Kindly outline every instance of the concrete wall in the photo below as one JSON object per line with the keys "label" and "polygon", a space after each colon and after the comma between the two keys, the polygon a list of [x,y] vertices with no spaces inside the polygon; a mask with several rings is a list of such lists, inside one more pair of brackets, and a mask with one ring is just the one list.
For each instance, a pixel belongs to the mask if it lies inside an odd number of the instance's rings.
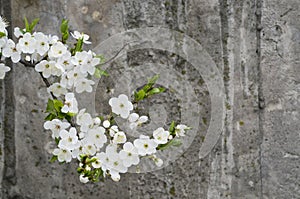
{"label": "concrete wall", "polygon": [[[4,81],[0,81],[0,125],[0,185],[1,189],[0,198],[115,198],[205,198],[212,199],[223,198],[250,199],[259,198],[270,199],[276,198],[285,199],[300,198],[300,124],[299,120],[300,86],[300,39],[299,0],[111,0],[0,0],[1,13],[11,22],[12,26],[22,26],[23,15],[30,19],[39,17],[41,20],[37,30],[58,34],[58,27],[62,18],[70,19],[71,29],[83,31],[92,36],[93,47],[116,33],[135,28],[159,26],[175,30],[190,36],[202,45],[212,58],[223,76],[225,91],[225,128],[213,150],[204,158],[199,159],[199,151],[205,137],[209,122],[211,106],[208,90],[202,78],[190,64],[178,56],[156,50],[136,50],[128,53],[122,63],[129,67],[142,64],[145,60],[154,64],[163,62],[179,71],[186,69],[189,80],[193,86],[200,105],[198,133],[190,147],[174,162],[159,171],[145,174],[125,174],[119,184],[109,180],[95,184],[80,184],[76,171],[76,164],[63,165],[48,163],[51,155],[47,152],[51,138],[42,128],[45,106],[48,96],[45,86],[39,76],[31,69],[16,65]],[[117,75],[121,70],[119,64],[112,64],[110,73]],[[98,97],[103,96],[98,92]]]}

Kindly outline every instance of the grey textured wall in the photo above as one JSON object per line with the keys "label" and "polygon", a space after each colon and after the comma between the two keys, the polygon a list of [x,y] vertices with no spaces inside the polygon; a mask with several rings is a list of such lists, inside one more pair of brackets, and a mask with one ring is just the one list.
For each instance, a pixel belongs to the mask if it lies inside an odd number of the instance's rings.
{"label": "grey textured wall", "polygon": [[[51,139],[42,129],[45,105],[48,95],[42,81],[32,69],[16,65],[14,71],[9,73],[6,79],[0,82],[0,104],[1,110],[0,125],[0,185],[1,189],[0,198],[76,198],[202,198],[215,199],[219,198],[248,199],[295,199],[300,198],[300,124],[299,120],[300,86],[300,1],[294,0],[117,0],[0,0],[1,13],[15,26],[22,26],[23,15],[30,19],[41,18],[38,29],[50,33],[58,33],[58,25],[63,17],[70,19],[71,30],[77,29],[91,35],[94,47],[114,34],[133,28],[159,26],[182,32],[199,42],[208,52],[224,77],[226,108],[225,128],[216,145],[209,155],[201,160],[198,154],[209,124],[210,108],[209,93],[200,75],[196,73],[185,60],[171,54],[150,49],[130,52],[123,63],[132,66],[140,64],[145,60],[154,63],[164,62],[179,70],[188,69],[188,74],[197,94],[201,107],[199,133],[187,151],[176,161],[167,167],[154,173],[140,174],[125,174],[119,183],[108,180],[104,183],[82,185],[79,181],[76,172],[76,164],[62,165],[49,163],[50,155],[47,151],[47,145]],[[119,65],[112,65],[112,73],[117,73]]]}

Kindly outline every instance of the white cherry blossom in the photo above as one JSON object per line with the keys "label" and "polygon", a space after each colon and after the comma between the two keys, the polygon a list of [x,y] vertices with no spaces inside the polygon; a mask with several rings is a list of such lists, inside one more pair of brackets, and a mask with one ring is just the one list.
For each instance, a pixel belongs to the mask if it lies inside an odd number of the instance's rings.
{"label": "white cherry blossom", "polygon": [[81,33],[78,31],[74,31],[74,33],[71,32],[72,37],[73,37],[78,40],[79,39],[83,39],[83,43],[87,44],[91,44],[91,42],[87,40],[89,40],[89,35],[82,33]]}
{"label": "white cherry blossom", "polygon": [[148,121],[148,117],[146,116],[141,116],[141,117],[136,113],[131,113],[129,116],[128,120],[130,123],[129,127],[131,128],[129,129],[133,129],[137,127],[137,126],[141,126],[144,123]]}
{"label": "white cherry blossom", "polygon": [[19,50],[20,48],[23,53],[27,53],[31,54],[35,52],[36,41],[32,35],[29,33],[27,31],[19,41],[17,45],[17,47]]}
{"label": "white cherry blossom", "polygon": [[42,73],[45,78],[49,78],[52,75],[58,76],[62,74],[62,71],[58,68],[56,67],[56,63],[55,61],[51,61],[43,60],[35,66],[35,70],[38,72],[42,72]]}
{"label": "white cherry blossom", "polygon": [[127,139],[125,133],[121,131],[118,132],[114,134],[113,143],[119,144],[124,143],[125,143]]}
{"label": "white cherry blossom", "polygon": [[180,137],[185,136],[185,131],[191,129],[187,126],[182,124],[180,124],[176,126],[175,129],[176,136]]}
{"label": "white cherry blossom", "polygon": [[6,44],[2,51],[2,55],[5,57],[10,57],[13,63],[16,63],[20,61],[21,57],[21,50],[18,48],[16,46],[13,40],[9,39]]}
{"label": "white cherry blossom", "polygon": [[2,63],[0,63],[0,79],[4,79],[6,72],[10,71],[11,70],[10,67],[6,66]]}
{"label": "white cherry blossom", "polygon": [[65,100],[63,108],[60,110],[64,113],[69,113],[67,112],[74,113],[78,113],[78,104],[76,99],[74,93],[67,93],[65,96]]}
{"label": "white cherry blossom", "polygon": [[79,147],[80,143],[78,141],[77,132],[75,128],[73,126],[69,131],[63,130],[59,132],[59,137],[60,135],[61,139],[58,145],[59,148],[65,149],[72,150]]}
{"label": "white cherry blossom", "polygon": [[138,149],[139,155],[143,155],[142,156],[154,154],[156,152],[156,148],[158,145],[154,140],[149,138],[149,136],[140,135],[140,138],[135,140],[134,141],[134,146]]}
{"label": "white cherry blossom", "polygon": [[168,142],[169,135],[170,135],[169,131],[166,131],[161,127],[157,129],[153,132],[153,136],[155,140],[158,144],[164,144]]}
{"label": "white cherry blossom", "polygon": [[107,142],[107,138],[105,134],[105,129],[102,127],[96,127],[98,128],[94,128],[89,130],[86,138],[89,142],[89,143],[93,143],[98,149],[101,149],[106,142]]}
{"label": "white cherry blossom", "polygon": [[65,95],[67,93],[67,89],[64,87],[59,83],[56,83],[52,84],[49,88],[48,86],[47,90],[50,94],[51,91],[54,95],[54,96],[58,97],[62,95]]}
{"label": "white cherry blossom", "polygon": [[130,142],[126,142],[123,146],[123,150],[120,151],[119,155],[120,157],[123,161],[124,166],[129,167],[132,165],[136,165],[140,162],[139,155],[137,148]]}
{"label": "white cherry blossom", "polygon": [[50,47],[49,53],[48,51],[48,56],[51,58],[58,58],[64,55],[65,53],[66,55],[67,49],[67,48],[63,43],[59,42],[55,43]]}
{"label": "white cherry blossom", "polygon": [[92,85],[96,84],[95,83],[94,81],[84,78],[80,78],[79,80],[78,78],[74,85],[75,87],[75,89],[77,93],[81,93],[85,91],[88,92],[92,92]]}
{"label": "white cherry blossom", "polygon": [[114,97],[109,100],[109,105],[111,106],[112,110],[112,112],[116,114],[121,116],[121,117],[125,119],[128,118],[129,115],[131,110],[133,110],[133,106],[131,102],[129,101],[127,96],[123,94],[122,94],[117,97],[119,98],[116,98]]}
{"label": "white cherry blossom", "polygon": [[37,32],[33,34],[34,37],[36,41],[36,52],[41,56],[45,55],[45,54],[49,49],[49,44],[48,37],[44,34],[40,32]]}
{"label": "white cherry blossom", "polygon": [[72,158],[72,156],[71,151],[66,149],[56,148],[55,150],[54,148],[53,155],[56,155],[58,157],[58,161],[60,162],[64,162],[64,161],[68,163],[69,162],[71,162]]}
{"label": "white cherry blossom", "polygon": [[54,119],[51,121],[46,121],[44,124],[44,128],[47,130],[51,130],[52,132],[52,138],[58,138],[59,136],[59,132],[62,130],[64,130],[70,127],[70,123],[66,122],[62,122],[62,121],[58,119]]}

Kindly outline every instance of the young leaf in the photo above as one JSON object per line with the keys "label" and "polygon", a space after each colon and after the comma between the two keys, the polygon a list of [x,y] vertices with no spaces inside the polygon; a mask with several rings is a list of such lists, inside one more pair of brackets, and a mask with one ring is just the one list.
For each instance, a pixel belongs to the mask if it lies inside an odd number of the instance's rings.
{"label": "young leaf", "polygon": [[138,101],[143,100],[144,99],[146,94],[144,90],[143,89],[135,93],[135,100]]}
{"label": "young leaf", "polygon": [[30,32],[30,26],[26,17],[24,17],[25,26],[26,32]]}
{"label": "young leaf", "polygon": [[158,74],[154,76],[148,80],[148,84],[150,85],[154,85],[158,79],[159,78],[159,74]]}
{"label": "young leaf", "polygon": [[50,121],[56,118],[56,115],[52,113],[51,113],[47,116],[45,116],[47,117],[43,120]]}
{"label": "young leaf", "polygon": [[161,87],[159,88],[154,88],[150,90],[148,94],[151,95],[157,94],[161,93],[165,91],[165,88]]}
{"label": "young leaf", "polygon": [[64,19],[63,18],[60,28],[62,36],[62,42],[65,43],[66,43],[67,39],[68,41],[69,35],[68,24],[68,20]]}
{"label": "young leaf", "polygon": [[169,130],[171,133],[171,134],[175,132],[175,121],[172,121],[170,125]]}
{"label": "young leaf", "polygon": [[58,160],[58,157],[54,155],[53,155],[51,159],[50,160],[51,163],[56,162],[54,161]]}
{"label": "young leaf", "polygon": [[169,143],[159,145],[157,148],[157,150],[164,150],[172,146],[173,146],[177,147],[181,145],[182,143],[181,141],[177,139],[174,139],[168,142]]}
{"label": "young leaf", "polygon": [[3,32],[0,32],[0,38],[5,37],[7,35]]}
{"label": "young leaf", "polygon": [[36,18],[36,20],[35,18],[29,26],[30,33],[32,33],[32,32],[39,21],[39,18]]}
{"label": "young leaf", "polygon": [[101,76],[109,76],[109,74],[104,70],[102,70],[98,68],[96,68],[94,75],[96,78],[101,78]]}
{"label": "young leaf", "polygon": [[63,102],[59,100],[54,99],[53,102],[54,108],[56,112],[61,112],[61,108],[63,107]]}
{"label": "young leaf", "polygon": [[49,99],[48,100],[46,111],[48,113],[55,113],[55,109],[53,100]]}

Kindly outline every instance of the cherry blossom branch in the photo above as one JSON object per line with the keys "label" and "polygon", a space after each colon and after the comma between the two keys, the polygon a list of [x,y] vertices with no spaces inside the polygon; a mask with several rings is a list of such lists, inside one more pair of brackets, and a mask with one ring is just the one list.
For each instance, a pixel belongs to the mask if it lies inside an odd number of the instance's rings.
{"label": "cherry blossom branch", "polygon": [[125,47],[132,43],[139,42],[137,41],[132,41],[134,42],[129,42],[127,43],[119,49],[115,55],[108,60],[104,62],[99,64],[100,65],[104,65],[114,60],[122,51],[123,49],[124,51]]}
{"label": "cherry blossom branch", "polygon": [[[27,61],[21,59],[19,62],[23,64],[25,67],[29,67],[34,68],[37,64],[41,62],[41,61],[46,59],[46,57],[44,57],[44,58],[34,64],[31,63]],[[47,87],[47,88],[51,86],[51,85],[47,78],[45,78],[42,74],[42,72],[39,72],[40,75],[43,81]],[[55,97],[54,95],[51,91],[50,93],[53,99],[57,99],[56,95]]]}

